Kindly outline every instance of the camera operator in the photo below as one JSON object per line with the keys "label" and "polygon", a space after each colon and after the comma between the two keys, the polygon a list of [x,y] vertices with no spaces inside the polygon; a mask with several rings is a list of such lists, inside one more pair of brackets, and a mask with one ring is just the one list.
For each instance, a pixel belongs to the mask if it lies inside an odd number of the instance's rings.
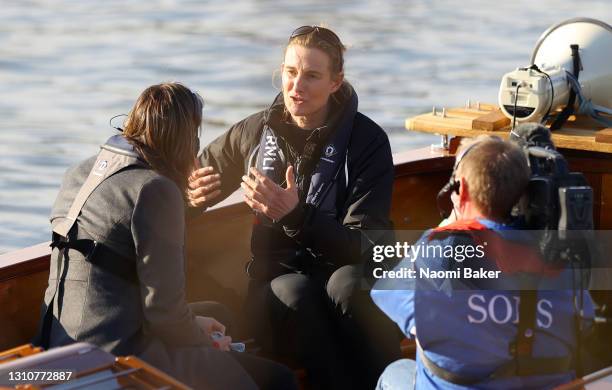
{"label": "camera operator", "polygon": [[[592,315],[592,303],[588,292],[583,291],[583,317],[577,320],[573,303],[574,291],[563,289],[537,291],[537,280],[559,278],[566,274],[565,270],[551,268],[529,244],[531,233],[519,229],[510,212],[524,193],[530,178],[530,172],[524,152],[518,146],[495,137],[479,137],[470,144],[462,145],[447,189],[451,190],[452,213],[443,226],[427,231],[418,242],[434,247],[451,248],[481,246],[486,256],[462,260],[442,255],[426,257],[426,253],[440,253],[436,251],[424,251],[415,259],[404,259],[395,269],[411,267],[417,271],[414,278],[379,280],[372,291],[373,300],[388,316],[398,324],[405,335],[418,341],[416,361],[404,359],[390,364],[379,379],[378,388],[457,389],[477,388],[486,389],[504,389],[549,388],[572,380],[575,376],[573,365],[577,342],[576,323]],[[460,277],[431,278],[426,271],[457,271]],[[499,279],[484,278],[487,273],[473,273],[476,269],[502,271]]]}

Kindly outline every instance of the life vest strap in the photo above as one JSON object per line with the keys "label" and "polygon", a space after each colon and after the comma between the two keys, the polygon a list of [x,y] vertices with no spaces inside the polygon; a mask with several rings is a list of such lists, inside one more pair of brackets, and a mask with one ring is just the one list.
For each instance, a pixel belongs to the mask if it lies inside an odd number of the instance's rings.
{"label": "life vest strap", "polygon": [[51,249],[57,248],[61,250],[69,249],[73,249],[78,251],[82,253],[87,259],[93,257],[94,253],[101,244],[94,240],[88,239],[64,240],[60,240],[55,232],[53,235],[53,240],[50,245]]}
{"label": "life vest strap", "polygon": [[458,374],[441,367],[434,362],[425,354],[417,340],[417,345],[419,352],[419,356],[425,367],[428,370],[434,375],[448,382],[462,386],[470,386],[492,380],[504,378],[533,376],[538,375],[549,375],[565,373],[571,370],[572,366],[572,360],[570,356],[542,358],[530,357],[518,357],[496,369],[492,373],[485,377],[477,377]]}

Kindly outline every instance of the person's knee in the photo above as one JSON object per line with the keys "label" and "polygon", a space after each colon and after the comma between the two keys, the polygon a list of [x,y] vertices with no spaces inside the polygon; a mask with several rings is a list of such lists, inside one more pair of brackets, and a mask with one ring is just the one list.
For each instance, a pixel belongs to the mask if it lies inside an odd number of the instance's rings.
{"label": "person's knee", "polygon": [[362,288],[362,273],[361,266],[357,265],[347,265],[340,268],[333,273],[329,279],[326,287],[327,295],[335,306],[340,309],[343,314],[349,312],[356,303],[362,296],[367,295],[367,291]]}
{"label": "person's knee", "polygon": [[389,364],[381,375],[377,384],[376,390],[393,390],[414,389],[415,385],[416,367],[416,363],[414,360],[406,359],[401,359]]}
{"label": "person's knee", "polygon": [[300,310],[300,309],[316,300],[317,292],[316,286],[314,284],[307,276],[300,274],[286,274],[277,277],[271,281],[270,286],[271,291],[275,299],[277,299],[285,306],[294,310]]}

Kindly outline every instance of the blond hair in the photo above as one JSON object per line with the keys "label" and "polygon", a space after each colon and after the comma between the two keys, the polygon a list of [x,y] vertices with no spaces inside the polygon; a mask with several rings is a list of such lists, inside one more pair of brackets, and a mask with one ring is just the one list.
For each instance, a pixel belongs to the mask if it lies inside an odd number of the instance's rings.
{"label": "blond hair", "polygon": [[[337,44],[321,38],[315,28],[311,32],[290,38],[282,55],[286,55],[287,50],[290,46],[295,45],[301,46],[307,48],[315,48],[320,50],[326,54],[330,61],[330,70],[332,77],[343,77],[344,67],[344,55],[346,48],[344,44],[338,39]],[[338,96],[346,98],[350,97],[352,93],[352,86],[344,79],[341,87],[332,96],[339,101]],[[319,27],[332,31],[332,30],[326,27],[320,26]]]}

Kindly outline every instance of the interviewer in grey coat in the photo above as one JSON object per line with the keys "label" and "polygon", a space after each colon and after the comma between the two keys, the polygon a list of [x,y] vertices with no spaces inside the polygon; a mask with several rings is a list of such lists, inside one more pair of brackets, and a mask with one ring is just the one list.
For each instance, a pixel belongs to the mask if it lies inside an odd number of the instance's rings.
{"label": "interviewer in grey coat", "polygon": [[177,82],[150,86],[141,94],[129,115],[122,135],[113,136],[101,149],[100,154],[84,161],[67,171],[59,194],[53,207],[51,218],[54,234],[49,283],[46,293],[41,324],[40,343],[49,348],[80,341],[89,342],[117,355],[136,355],[187,384],[197,388],[293,388],[295,381],[290,371],[276,363],[242,354],[226,352],[231,339],[226,337],[218,341],[214,348],[210,336],[211,331],[225,331],[224,326],[212,318],[195,316],[185,300],[184,253],[184,195],[188,177],[194,165],[203,105],[199,96]]}

